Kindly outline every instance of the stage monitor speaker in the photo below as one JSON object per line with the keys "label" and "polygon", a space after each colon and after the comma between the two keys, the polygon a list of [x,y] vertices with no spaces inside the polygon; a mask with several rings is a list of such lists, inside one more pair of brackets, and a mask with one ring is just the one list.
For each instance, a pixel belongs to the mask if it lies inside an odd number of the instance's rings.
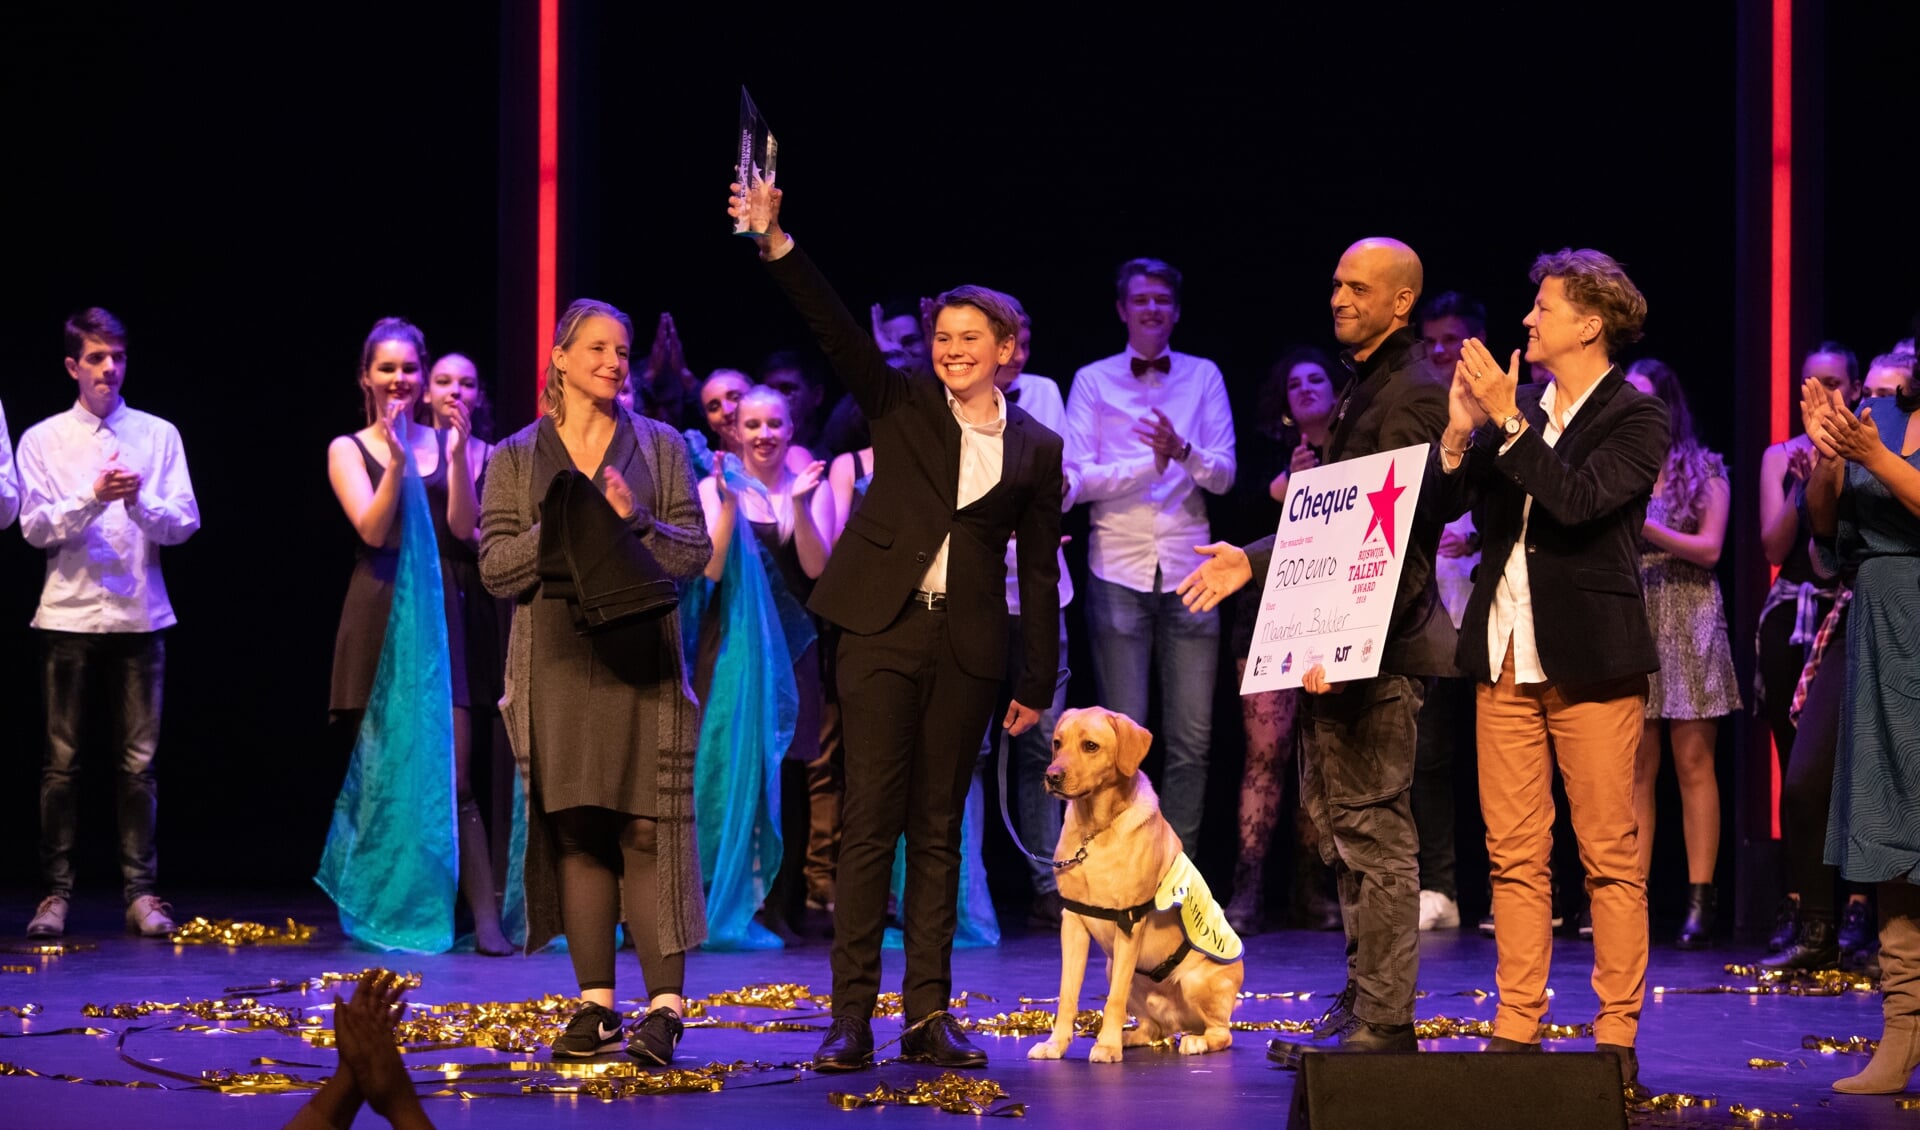
{"label": "stage monitor speaker", "polygon": [[1441,1052],[1410,1054],[1307,1054],[1298,1071],[1288,1130],[1447,1130],[1458,1127],[1479,1130],[1625,1130],[1625,1104],[1618,1062],[1610,1055],[1594,1052],[1527,1053]]}

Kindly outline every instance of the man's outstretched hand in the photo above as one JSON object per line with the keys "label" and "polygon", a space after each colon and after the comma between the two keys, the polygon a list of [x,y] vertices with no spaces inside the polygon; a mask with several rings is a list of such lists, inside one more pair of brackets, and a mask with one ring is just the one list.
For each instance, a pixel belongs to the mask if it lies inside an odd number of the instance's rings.
{"label": "man's outstretched hand", "polygon": [[1195,547],[1195,552],[1208,558],[1180,582],[1175,590],[1189,611],[1206,612],[1213,610],[1222,600],[1243,588],[1252,578],[1250,563],[1244,550],[1225,542]]}

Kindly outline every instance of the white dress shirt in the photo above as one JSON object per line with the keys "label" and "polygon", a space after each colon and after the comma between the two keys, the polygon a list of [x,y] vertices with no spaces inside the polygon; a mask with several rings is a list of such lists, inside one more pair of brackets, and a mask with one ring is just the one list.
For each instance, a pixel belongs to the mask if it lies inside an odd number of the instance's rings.
{"label": "white dress shirt", "polygon": [[[1062,398],[1055,380],[1023,372],[1013,382],[1009,390],[1016,397],[1018,406],[1040,423],[1057,434],[1064,435],[1065,413]],[[1017,538],[1010,538],[1006,558],[1007,572],[1006,589],[1009,614],[1020,615],[1017,555]],[[1073,599],[1074,591],[1063,551],[1057,551],[1059,571],[1059,606],[1064,609]]]}
{"label": "white dress shirt", "polygon": [[0,406],[0,529],[4,529],[13,522],[19,511],[19,490],[15,473],[12,447],[4,413],[4,408]]}
{"label": "white dress shirt", "polygon": [[[1064,455],[1068,488],[1064,505],[1092,503],[1089,566],[1096,578],[1140,592],[1154,592],[1157,571],[1167,592],[1199,562],[1193,547],[1211,541],[1202,490],[1222,495],[1232,487],[1236,468],[1233,423],[1223,375],[1208,359],[1170,351],[1171,371],[1134,376],[1130,362],[1139,354],[1129,349],[1085,367],[1077,372],[1068,397]],[[1165,470],[1156,473],[1153,449],[1133,429],[1156,408],[1166,415],[1176,433],[1193,447],[1185,461],[1170,460]]]}
{"label": "white dress shirt", "polygon": [[[998,484],[1002,476],[1004,452],[1003,434],[1006,424],[1006,402],[996,388],[992,393],[996,416],[990,423],[975,425],[964,419],[957,400],[950,389],[945,391],[946,400],[961,430],[961,442],[956,510],[975,502]],[[946,593],[951,534],[942,543],[922,580],[921,589],[934,593]]]}
{"label": "white dress shirt", "polygon": [[[32,625],[38,629],[86,633],[151,632],[176,623],[159,566],[159,546],[180,544],[199,528],[200,519],[179,434],[172,423],[128,407],[122,402],[103,420],[79,404],[26,430],[18,450],[22,531],[28,543],[47,551],[47,568],[41,601]],[[102,470],[117,457],[120,464],[143,478],[137,498],[103,504],[92,490]]]}
{"label": "white dress shirt", "polygon": [[[1509,638],[1512,644],[1516,684],[1535,684],[1549,681],[1540,663],[1531,604],[1530,579],[1526,559],[1526,534],[1534,499],[1530,494],[1524,501],[1522,527],[1506,562],[1489,612],[1487,634],[1491,668],[1497,678],[1502,668]],[[1541,438],[1552,448],[1601,382],[1597,379],[1558,419],[1555,410],[1559,388],[1557,381],[1550,383],[1543,393],[1539,404],[1548,419]],[[1509,438],[1500,449],[1503,455],[1520,436]]]}

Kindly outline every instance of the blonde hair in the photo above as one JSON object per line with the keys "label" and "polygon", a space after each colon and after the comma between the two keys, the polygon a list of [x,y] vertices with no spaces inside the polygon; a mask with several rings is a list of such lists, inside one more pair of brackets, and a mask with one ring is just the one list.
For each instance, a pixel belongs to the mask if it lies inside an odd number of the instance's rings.
{"label": "blonde hair", "polygon": [[[574,344],[586,322],[593,317],[606,317],[615,320],[625,328],[631,344],[634,336],[633,323],[627,315],[609,303],[585,297],[572,301],[554,328],[553,348],[564,352]],[[556,424],[564,423],[565,406],[563,373],[555,365],[550,355],[545,371],[539,408],[541,414],[552,416]]]}

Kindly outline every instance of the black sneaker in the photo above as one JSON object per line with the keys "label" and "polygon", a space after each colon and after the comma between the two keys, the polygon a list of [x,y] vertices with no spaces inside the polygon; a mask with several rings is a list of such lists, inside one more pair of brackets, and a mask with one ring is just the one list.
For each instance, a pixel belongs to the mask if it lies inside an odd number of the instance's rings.
{"label": "black sneaker", "polygon": [[1309,1035],[1311,1040],[1324,1040],[1332,1037],[1349,1026],[1353,1018],[1353,1009],[1357,993],[1357,983],[1350,979],[1337,998],[1317,1020]]}
{"label": "black sneaker", "polygon": [[554,1041],[551,1047],[551,1055],[556,1058],[591,1058],[619,1049],[623,1035],[623,1026],[620,1016],[613,1010],[588,1002],[574,1017],[563,1034]]}
{"label": "black sneaker", "polygon": [[670,1007],[662,1006],[649,1010],[634,1028],[626,1045],[626,1053],[635,1060],[664,1067],[670,1063],[683,1031],[683,1024],[679,1015]]}

